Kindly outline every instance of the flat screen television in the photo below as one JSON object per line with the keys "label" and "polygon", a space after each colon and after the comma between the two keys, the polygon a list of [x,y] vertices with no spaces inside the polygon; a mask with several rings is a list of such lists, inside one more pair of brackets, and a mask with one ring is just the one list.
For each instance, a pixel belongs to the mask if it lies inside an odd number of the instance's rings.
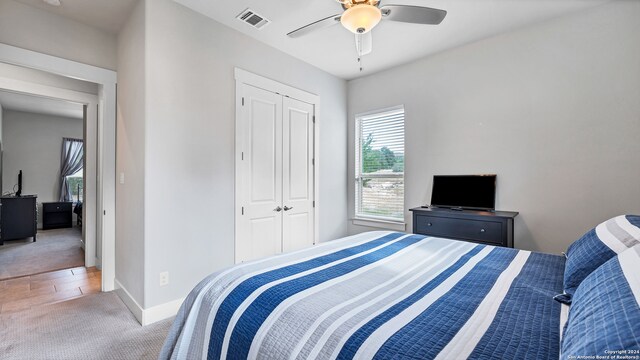
{"label": "flat screen television", "polygon": [[491,210],[495,210],[495,201],[496,183],[497,175],[492,174],[490,175],[435,175],[433,179],[433,184],[431,202],[431,207],[438,207],[460,209]]}
{"label": "flat screen television", "polygon": [[22,193],[22,170],[20,170],[18,175],[18,179],[17,190],[15,195],[16,197],[20,197]]}

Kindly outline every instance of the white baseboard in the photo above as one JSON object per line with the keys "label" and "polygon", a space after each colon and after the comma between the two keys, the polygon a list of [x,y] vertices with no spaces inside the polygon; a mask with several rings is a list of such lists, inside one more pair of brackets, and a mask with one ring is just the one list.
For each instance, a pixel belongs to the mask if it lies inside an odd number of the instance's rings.
{"label": "white baseboard", "polygon": [[116,278],[115,282],[116,292],[121,299],[142,326],[146,326],[171,317],[177,314],[184,300],[185,299],[179,299],[152,307],[147,309],[142,308],[126,289],[122,285]]}
{"label": "white baseboard", "polygon": [[143,317],[144,309],[140,306],[129,292],[122,285],[117,279],[114,280],[115,286],[115,291],[116,293],[127,307],[133,314],[140,324],[144,325],[143,322]]}
{"label": "white baseboard", "polygon": [[173,301],[172,301],[152,307],[143,311],[143,318],[142,325],[144,326],[149,325],[154,323],[171,317],[177,314],[184,300],[185,299],[178,299]]}

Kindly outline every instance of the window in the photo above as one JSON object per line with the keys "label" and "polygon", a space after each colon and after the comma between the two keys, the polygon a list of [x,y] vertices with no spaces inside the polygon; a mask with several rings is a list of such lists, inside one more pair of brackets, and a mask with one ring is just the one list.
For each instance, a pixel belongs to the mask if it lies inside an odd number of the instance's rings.
{"label": "window", "polygon": [[375,220],[404,221],[404,108],[400,106],[392,109],[356,116],[356,172],[355,211],[356,218],[363,218]]}
{"label": "window", "polygon": [[71,190],[72,200],[75,203],[82,201],[83,189],[83,169],[80,169],[79,171],[72,175],[67,176],[67,182]]}

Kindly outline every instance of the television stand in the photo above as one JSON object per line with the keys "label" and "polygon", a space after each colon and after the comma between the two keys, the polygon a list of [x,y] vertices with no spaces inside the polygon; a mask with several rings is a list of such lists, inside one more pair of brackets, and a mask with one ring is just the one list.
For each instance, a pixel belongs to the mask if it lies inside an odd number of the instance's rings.
{"label": "television stand", "polygon": [[482,211],[461,209],[457,210],[433,207],[417,207],[409,210],[413,213],[413,233],[460,240],[483,244],[514,248],[514,220],[519,212],[501,211]]}
{"label": "television stand", "polygon": [[37,197],[34,195],[25,195],[20,197],[10,196],[6,196],[0,197],[0,245],[3,245],[5,241],[22,239],[32,237],[34,242],[36,241],[37,229],[37,210],[36,205]]}

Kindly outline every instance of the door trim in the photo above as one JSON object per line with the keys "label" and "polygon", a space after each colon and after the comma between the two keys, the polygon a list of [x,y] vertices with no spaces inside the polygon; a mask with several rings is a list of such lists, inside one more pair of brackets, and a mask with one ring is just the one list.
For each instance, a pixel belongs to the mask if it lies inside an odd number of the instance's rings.
{"label": "door trim", "polygon": [[[117,72],[65,59],[0,43],[0,62],[21,66],[94,83],[99,85],[98,103],[88,109],[91,117],[95,115],[103,132],[97,135],[101,137],[101,147],[95,150],[97,156],[101,157],[102,168],[100,172],[96,171],[96,176],[102,176],[101,189],[96,189],[96,195],[102,198],[102,209],[96,209],[95,218],[97,222],[102,222],[102,244],[101,248],[102,282],[102,291],[114,291],[115,269],[115,158],[116,140],[115,136],[116,118],[116,94]],[[77,99],[78,92],[56,88],[40,86],[36,84],[29,83],[29,92],[36,88],[48,91],[55,89],[56,93],[45,93],[40,95],[56,98],[74,97],[70,100],[88,105],[92,103],[90,99]],[[3,79],[10,82],[17,83],[12,79]],[[95,239],[97,233],[93,235]]]}
{"label": "door trim", "polygon": [[239,222],[237,218],[242,215],[242,211],[240,195],[240,168],[239,164],[242,159],[242,132],[240,126],[241,122],[243,94],[242,91],[243,85],[248,85],[289,97],[314,105],[314,167],[313,180],[314,186],[313,193],[315,205],[314,210],[314,245],[319,242],[319,212],[320,207],[319,194],[319,171],[321,162],[320,159],[319,137],[320,133],[320,96],[279,82],[250,72],[236,67],[234,73],[236,84],[235,143],[235,171],[234,192],[235,196],[234,209],[234,262],[236,259],[236,245]]}

